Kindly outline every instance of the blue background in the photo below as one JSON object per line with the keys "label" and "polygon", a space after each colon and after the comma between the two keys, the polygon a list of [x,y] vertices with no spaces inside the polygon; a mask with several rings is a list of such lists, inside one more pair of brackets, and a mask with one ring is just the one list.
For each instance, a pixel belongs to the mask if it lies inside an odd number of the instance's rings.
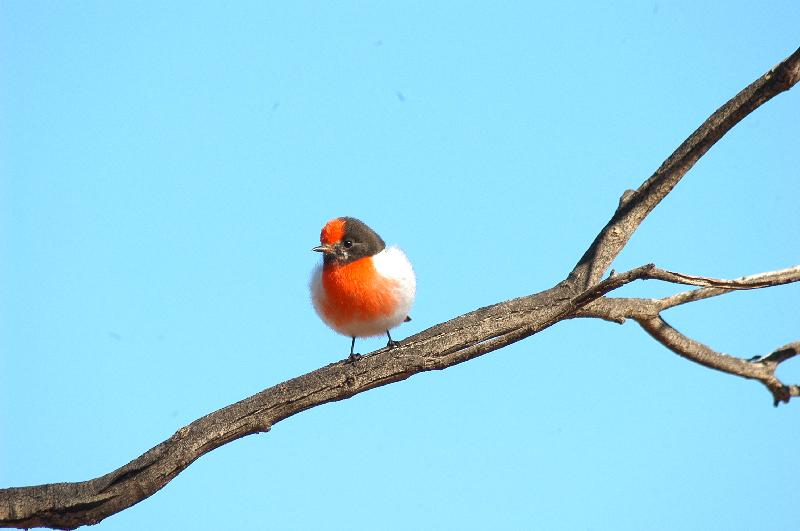
{"label": "blue background", "polygon": [[[637,186],[717,107],[798,47],[799,2],[434,3],[298,2],[5,2],[0,9],[0,487],[84,480],[120,467],[196,418],[267,387],[344,357],[350,341],[326,329],[310,307],[307,282],[318,255],[310,252],[325,221],[339,215],[358,216],[409,254],[419,278],[414,320],[395,331],[399,339],[479,306],[545,289],[564,277],[611,215],[623,190]],[[304,412],[275,426],[270,433],[235,441],[200,459],[153,497],[103,522],[98,529],[416,529],[747,530],[795,527],[800,517],[796,493],[800,404],[774,409],[763,386],[705,369],[681,359],[647,337],[636,325],[574,319],[485,357]],[[800,263],[798,196],[800,93],[797,89],[771,101],[725,136],[645,222],[613,266],[619,271],[650,262],[681,272],[730,278]],[[671,310],[664,316],[680,330],[725,352],[749,358],[799,338],[798,285],[724,296]],[[679,288],[647,282],[620,293],[663,297]],[[797,361],[780,370],[790,383],[800,381]],[[358,341],[361,353],[383,346],[383,339]]]}

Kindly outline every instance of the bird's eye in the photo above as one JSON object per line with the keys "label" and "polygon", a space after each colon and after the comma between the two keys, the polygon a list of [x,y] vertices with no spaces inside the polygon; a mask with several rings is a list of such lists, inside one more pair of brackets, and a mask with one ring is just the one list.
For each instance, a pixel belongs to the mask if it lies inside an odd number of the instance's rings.
{"label": "bird's eye", "polygon": [[350,248],[352,247],[353,243],[350,239],[344,239],[343,242],[342,241],[344,247],[349,249]]}

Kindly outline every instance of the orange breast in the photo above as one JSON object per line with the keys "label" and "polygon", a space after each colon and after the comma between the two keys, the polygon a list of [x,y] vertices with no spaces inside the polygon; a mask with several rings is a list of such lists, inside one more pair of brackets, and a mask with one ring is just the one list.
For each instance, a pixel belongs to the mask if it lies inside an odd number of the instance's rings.
{"label": "orange breast", "polygon": [[325,297],[320,306],[325,318],[336,325],[341,325],[354,321],[364,320],[365,321],[389,315],[393,310],[397,302],[393,291],[394,281],[386,279],[377,273],[370,257],[366,257],[342,266],[325,264],[322,274],[322,285],[325,292]]}

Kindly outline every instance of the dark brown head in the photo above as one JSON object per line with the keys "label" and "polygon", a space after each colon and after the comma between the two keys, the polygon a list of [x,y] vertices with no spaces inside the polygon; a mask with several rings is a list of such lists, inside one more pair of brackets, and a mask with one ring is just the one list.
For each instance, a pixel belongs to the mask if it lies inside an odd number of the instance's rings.
{"label": "dark brown head", "polygon": [[372,256],[385,249],[385,243],[378,234],[360,220],[350,217],[340,217],[329,221],[323,228],[320,235],[321,245],[311,250],[324,253],[324,263],[343,265],[368,256]]}

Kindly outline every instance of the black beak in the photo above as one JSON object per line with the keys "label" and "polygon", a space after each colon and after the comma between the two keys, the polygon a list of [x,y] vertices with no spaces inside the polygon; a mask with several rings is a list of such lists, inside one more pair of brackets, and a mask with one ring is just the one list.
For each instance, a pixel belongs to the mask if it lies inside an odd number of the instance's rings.
{"label": "black beak", "polygon": [[325,244],[312,248],[311,250],[316,252],[327,253],[333,253],[334,251],[332,247],[332,246]]}

